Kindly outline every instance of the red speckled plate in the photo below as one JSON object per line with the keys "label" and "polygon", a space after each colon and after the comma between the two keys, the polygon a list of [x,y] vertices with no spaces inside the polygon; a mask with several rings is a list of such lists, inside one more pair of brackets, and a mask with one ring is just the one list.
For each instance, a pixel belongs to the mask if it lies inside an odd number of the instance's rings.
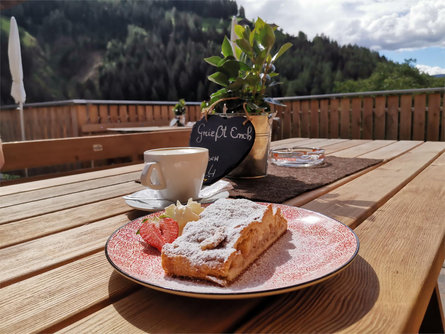
{"label": "red speckled plate", "polygon": [[[296,290],[322,281],[338,273],[353,261],[359,251],[359,240],[355,233],[347,226],[326,216],[305,209],[276,204],[272,205],[281,209],[288,222],[288,231],[250,266],[237,280],[227,287],[221,287],[208,283],[169,277],[165,275],[161,265],[160,253],[147,245],[136,232],[139,228],[143,217],[130,222],[119,229],[111,235],[106,244],[105,250],[107,258],[112,265],[119,273],[132,280],[148,287],[170,293],[201,298],[228,299],[247,298],[277,294]],[[150,215],[159,215],[154,213]]]}

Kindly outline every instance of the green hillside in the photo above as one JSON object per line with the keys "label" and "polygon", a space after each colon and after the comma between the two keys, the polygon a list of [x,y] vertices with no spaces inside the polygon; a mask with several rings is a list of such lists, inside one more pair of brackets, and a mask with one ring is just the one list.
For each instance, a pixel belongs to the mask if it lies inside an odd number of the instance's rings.
{"label": "green hillside", "polygon": [[[16,16],[20,31],[27,102],[38,102],[64,99],[76,99],[177,100],[182,97],[189,101],[200,101],[206,99],[216,88],[206,78],[213,70],[202,58],[217,54],[224,35],[229,35],[231,17],[245,12],[232,0],[195,1],[163,0],[142,1],[138,0],[106,0],[46,1],[32,0],[1,11],[1,104],[11,104],[14,100],[9,96],[11,82],[7,54],[7,48],[10,16]],[[294,46],[276,63],[282,85],[276,86],[268,94],[276,96],[285,96],[331,93],[336,91],[367,90],[380,79],[392,76],[408,76],[410,80],[386,80],[385,89],[443,86],[444,78],[433,78],[420,73],[409,63],[402,65],[394,64],[368,49],[352,45],[342,46],[324,36],[318,36],[311,40],[301,31],[298,36],[291,36],[279,29],[277,36],[278,45],[290,40]]]}

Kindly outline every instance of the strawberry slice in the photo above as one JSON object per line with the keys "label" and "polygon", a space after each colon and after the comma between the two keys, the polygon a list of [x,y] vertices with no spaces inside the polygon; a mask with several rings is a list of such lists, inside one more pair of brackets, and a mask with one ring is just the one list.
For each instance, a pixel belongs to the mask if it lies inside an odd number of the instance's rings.
{"label": "strawberry slice", "polygon": [[179,233],[179,226],[177,222],[171,218],[165,218],[160,221],[160,227],[161,233],[166,243],[170,243],[172,242],[178,237]]}
{"label": "strawberry slice", "polygon": [[165,243],[159,230],[154,222],[148,222],[144,220],[143,224],[142,225],[139,230],[139,233],[145,242],[161,251],[162,247]]}
{"label": "strawberry slice", "polygon": [[145,242],[152,246],[161,251],[164,244],[173,242],[178,236],[179,231],[179,227],[177,222],[170,218],[164,218],[159,221],[157,219],[151,221],[147,219],[144,219],[142,225],[139,230],[139,233]]}

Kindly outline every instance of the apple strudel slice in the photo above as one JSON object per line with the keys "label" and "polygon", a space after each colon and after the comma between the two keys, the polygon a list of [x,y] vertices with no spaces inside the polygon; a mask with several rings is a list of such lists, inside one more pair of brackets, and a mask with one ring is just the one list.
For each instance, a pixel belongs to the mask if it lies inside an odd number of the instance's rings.
{"label": "apple strudel slice", "polygon": [[162,265],[167,275],[208,280],[223,286],[227,285],[235,279],[245,270],[287,230],[287,222],[278,207],[275,211],[271,205],[263,205],[244,199],[220,199],[206,208],[201,214],[199,220],[190,222],[185,227],[182,235],[176,239],[173,243],[164,245],[162,252]]}

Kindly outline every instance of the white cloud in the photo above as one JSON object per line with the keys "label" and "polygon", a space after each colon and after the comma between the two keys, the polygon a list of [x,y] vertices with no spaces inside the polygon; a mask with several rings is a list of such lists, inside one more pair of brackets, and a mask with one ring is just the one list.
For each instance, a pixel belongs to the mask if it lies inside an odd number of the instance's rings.
{"label": "white cloud", "polygon": [[377,50],[417,49],[434,46],[439,47],[445,47],[445,0],[311,0],[237,0],[237,3],[245,8],[247,18],[253,19],[259,16],[269,22],[273,22],[280,26],[286,32],[297,35],[300,30],[307,34],[309,38],[322,34],[342,44],[356,44]]}
{"label": "white cloud", "polygon": [[437,67],[439,66],[430,66],[417,64],[416,67],[419,71],[426,73],[430,75],[434,75],[445,74],[445,68]]}

